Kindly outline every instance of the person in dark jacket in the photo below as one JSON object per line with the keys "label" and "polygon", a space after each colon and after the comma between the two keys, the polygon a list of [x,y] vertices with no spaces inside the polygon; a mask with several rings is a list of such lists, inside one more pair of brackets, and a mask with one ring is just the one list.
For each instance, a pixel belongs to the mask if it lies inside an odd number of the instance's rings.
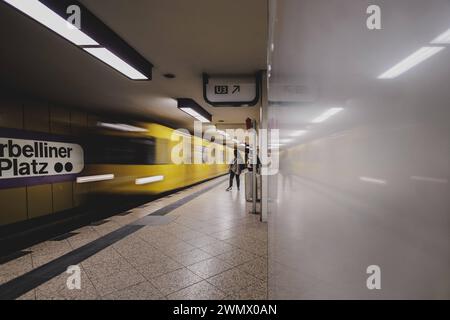
{"label": "person in dark jacket", "polygon": [[233,184],[233,179],[236,178],[236,182],[238,191],[240,190],[240,175],[242,170],[243,162],[239,154],[237,149],[235,149],[234,152],[234,158],[230,164],[229,174],[230,173],[229,187],[225,190],[228,191],[232,190]]}

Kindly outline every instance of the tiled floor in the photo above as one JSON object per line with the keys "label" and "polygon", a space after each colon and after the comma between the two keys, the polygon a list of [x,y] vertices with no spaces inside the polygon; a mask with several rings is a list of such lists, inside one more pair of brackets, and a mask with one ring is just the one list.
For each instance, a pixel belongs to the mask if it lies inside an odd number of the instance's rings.
{"label": "tiled floor", "polygon": [[[165,223],[147,225],[137,231],[81,262],[81,289],[69,290],[66,284],[69,274],[64,273],[48,281],[22,296],[18,299],[203,299],[267,299],[267,225],[259,221],[259,216],[248,213],[249,207],[244,198],[244,191],[225,192],[226,181],[171,212],[166,216]],[[218,181],[214,180],[135,209],[130,214],[113,216],[104,224],[86,226],[74,231],[75,235],[59,241],[47,241],[27,249],[30,253],[0,266],[0,284],[4,283],[68,253],[107,234],[136,221],[163,207],[214,184]]]}

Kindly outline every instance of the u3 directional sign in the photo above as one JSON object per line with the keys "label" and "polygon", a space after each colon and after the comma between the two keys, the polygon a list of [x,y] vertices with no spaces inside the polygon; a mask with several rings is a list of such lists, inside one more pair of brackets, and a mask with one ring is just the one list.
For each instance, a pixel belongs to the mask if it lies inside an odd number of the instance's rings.
{"label": "u3 directional sign", "polygon": [[203,82],[204,98],[206,102],[213,106],[253,106],[258,103],[260,94],[260,75],[244,76],[214,76],[203,74]]}

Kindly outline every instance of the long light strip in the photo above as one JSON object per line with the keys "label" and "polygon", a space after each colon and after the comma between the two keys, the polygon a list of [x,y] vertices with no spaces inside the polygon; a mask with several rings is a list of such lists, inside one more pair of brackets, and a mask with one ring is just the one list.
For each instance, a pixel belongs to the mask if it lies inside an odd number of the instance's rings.
{"label": "long light strip", "polygon": [[155,176],[142,178],[136,179],[135,184],[138,185],[143,185],[152,183],[165,180],[164,179],[164,176],[160,175],[161,176]]}
{"label": "long light strip", "polygon": [[210,121],[191,108],[180,108],[180,110],[181,110],[193,117],[200,121],[204,123],[209,123]]}
{"label": "long light strip", "polygon": [[394,66],[379,76],[378,79],[392,79],[397,77],[419,64],[424,61],[433,56],[445,48],[446,47],[423,47],[418,50]]}
{"label": "long light strip", "polygon": [[102,61],[121,73],[133,80],[147,80],[148,78],[140,72],[130,65],[117,56],[107,49],[98,47],[96,48],[84,48],[84,50]]}
{"label": "long light strip", "polygon": [[387,181],[380,179],[369,177],[359,177],[360,180],[364,182],[368,182],[370,183],[382,185],[386,185],[387,183]]}
{"label": "long light strip", "polygon": [[330,108],[312,121],[314,123],[320,123],[325,121],[336,114],[342,111],[344,109],[342,108]]}
{"label": "long light strip", "polygon": [[434,39],[431,43],[432,44],[450,44],[450,29],[449,29]]}
{"label": "long light strip", "polygon": [[115,130],[129,132],[146,132],[149,130],[142,128],[133,126],[125,124],[111,123],[98,122],[97,125],[97,126]]}
{"label": "long light strip", "polygon": [[40,2],[36,0],[4,0],[4,1],[53,31],[74,44],[79,46],[86,45],[99,45],[97,42],[69,23],[64,19]]}
{"label": "long light strip", "polygon": [[307,131],[305,130],[296,130],[298,131],[294,131],[289,135],[293,137],[298,137],[303,135],[307,133]]}
{"label": "long light strip", "polygon": [[437,183],[446,184],[449,182],[448,179],[440,178],[427,177],[419,176],[411,176],[410,179],[420,181],[426,182],[430,182]]}
{"label": "long light strip", "polygon": [[112,174],[106,174],[102,175],[88,176],[82,177],[78,177],[76,181],[79,184],[93,182],[103,181],[112,180],[114,179],[114,175]]}

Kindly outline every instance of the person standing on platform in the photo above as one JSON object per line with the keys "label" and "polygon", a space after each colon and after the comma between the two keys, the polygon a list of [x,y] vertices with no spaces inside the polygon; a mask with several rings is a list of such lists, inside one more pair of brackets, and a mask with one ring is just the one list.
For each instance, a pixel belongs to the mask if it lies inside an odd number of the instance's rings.
{"label": "person standing on platform", "polygon": [[230,164],[230,168],[229,172],[230,174],[229,187],[225,190],[227,191],[231,191],[233,186],[233,181],[235,177],[236,179],[236,183],[238,191],[240,190],[240,175],[242,171],[242,168],[244,164],[242,159],[237,149],[235,149],[234,152],[234,158]]}

